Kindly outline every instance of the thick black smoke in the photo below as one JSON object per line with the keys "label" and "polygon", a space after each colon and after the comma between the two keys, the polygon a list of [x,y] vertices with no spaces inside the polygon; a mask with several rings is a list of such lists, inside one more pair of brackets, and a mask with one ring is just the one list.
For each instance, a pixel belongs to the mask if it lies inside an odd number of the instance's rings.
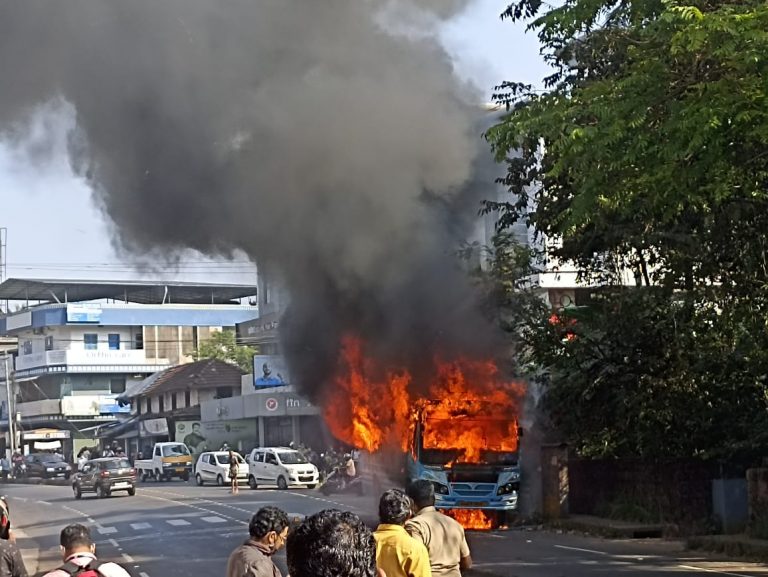
{"label": "thick black smoke", "polygon": [[469,0],[65,0],[0,0],[0,129],[8,139],[35,107],[55,98],[63,99],[75,109],[77,128],[70,145],[73,167],[89,181],[99,205],[113,223],[117,245],[136,254],[191,248],[212,255],[227,255],[241,248],[263,268],[281,276],[293,299],[282,333],[290,359],[302,385],[311,389],[323,381],[338,352],[338,336],[352,330],[371,343],[376,353],[413,366],[436,352],[488,352],[490,331],[477,313],[473,295],[453,256],[454,243],[445,226],[468,179],[480,142],[471,95],[455,80],[450,59],[428,29],[461,10]]}

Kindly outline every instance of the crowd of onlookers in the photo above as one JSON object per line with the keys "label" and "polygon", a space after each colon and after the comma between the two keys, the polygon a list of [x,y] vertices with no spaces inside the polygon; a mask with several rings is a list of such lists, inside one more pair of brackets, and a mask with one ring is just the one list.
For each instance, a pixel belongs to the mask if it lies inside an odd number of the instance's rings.
{"label": "crowd of onlookers", "polygon": [[[461,569],[470,569],[472,562],[463,528],[458,522],[436,510],[434,488],[430,481],[416,481],[405,491],[394,489],[384,492],[379,501],[379,525],[373,532],[354,514],[332,509],[325,510],[310,516],[293,527],[286,512],[275,506],[263,507],[254,514],[249,524],[249,538],[229,555],[226,577],[283,577],[271,557],[285,545],[289,577],[461,577]],[[118,564],[97,559],[95,546],[88,527],[73,523],[60,532],[63,564],[44,577],[128,577],[129,573]],[[11,531],[7,540],[0,539],[0,577],[27,577],[27,572]]]}
{"label": "crowd of onlookers", "polygon": [[226,577],[283,577],[270,557],[285,545],[289,577],[461,577],[461,569],[470,569],[472,562],[463,528],[458,522],[435,509],[434,487],[430,481],[416,481],[405,492],[394,488],[381,495],[379,506],[379,525],[373,533],[355,514],[329,509],[306,518],[291,531],[288,515],[277,507],[263,507],[253,517],[249,525],[249,538],[229,556]]}

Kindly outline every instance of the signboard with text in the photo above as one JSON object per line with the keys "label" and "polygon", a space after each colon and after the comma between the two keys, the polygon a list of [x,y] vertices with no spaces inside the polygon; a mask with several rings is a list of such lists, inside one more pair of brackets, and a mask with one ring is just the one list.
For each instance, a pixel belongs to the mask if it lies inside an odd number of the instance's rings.
{"label": "signboard with text", "polygon": [[238,443],[242,442],[244,448],[249,448],[256,443],[257,435],[257,424],[255,419],[245,419],[217,422],[185,421],[177,421],[174,440],[185,443],[194,454],[210,450],[219,450],[225,442],[232,449],[238,449]]}
{"label": "signboard with text", "polygon": [[101,320],[102,309],[100,305],[77,304],[68,304],[66,309],[67,317],[67,323],[77,323],[98,324]]}

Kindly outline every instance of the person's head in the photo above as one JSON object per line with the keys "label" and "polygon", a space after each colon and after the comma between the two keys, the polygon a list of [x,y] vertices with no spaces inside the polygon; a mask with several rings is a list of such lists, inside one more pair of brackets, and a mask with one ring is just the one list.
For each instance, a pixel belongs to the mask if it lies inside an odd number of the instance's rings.
{"label": "person's head", "polygon": [[412,504],[411,500],[402,490],[396,489],[390,489],[383,493],[380,499],[379,506],[379,519],[382,524],[387,524],[402,525],[410,518],[412,511]]}
{"label": "person's head", "polygon": [[407,494],[412,500],[416,510],[420,510],[426,507],[434,506],[435,502],[435,491],[432,482],[425,480],[416,480],[409,485],[407,489]]}
{"label": "person's head", "polygon": [[267,376],[271,374],[271,371],[267,363],[264,363],[262,369],[264,376]]}
{"label": "person's head", "polygon": [[94,553],[95,547],[89,530],[86,526],[79,524],[72,524],[65,527],[60,534],[60,545],[65,559],[71,555],[77,553],[87,552]]}
{"label": "person's head", "polygon": [[275,553],[278,550],[285,544],[288,533],[289,525],[289,520],[287,514],[282,510],[273,506],[267,506],[260,509],[253,516],[249,524],[249,533],[252,538],[257,541],[268,547],[271,553]]}
{"label": "person's head", "polygon": [[287,564],[291,577],[376,577],[376,547],[373,535],[360,519],[352,513],[329,509],[320,512],[306,518],[289,536],[286,548],[287,554]]}
{"label": "person's head", "polygon": [[192,431],[196,433],[199,433],[201,427],[200,423],[195,422],[195,423],[192,424]]}

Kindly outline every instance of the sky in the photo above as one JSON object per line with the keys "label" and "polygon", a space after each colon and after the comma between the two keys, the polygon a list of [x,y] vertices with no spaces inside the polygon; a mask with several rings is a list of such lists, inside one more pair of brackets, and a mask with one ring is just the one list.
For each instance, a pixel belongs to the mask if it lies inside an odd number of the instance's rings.
{"label": "sky", "polygon": [[[111,279],[149,277],[205,282],[233,282],[256,283],[255,267],[244,263],[223,263],[211,261],[201,254],[191,253],[184,255],[179,270],[136,271],[127,259],[117,254],[111,241],[110,226],[92,200],[89,187],[72,173],[66,155],[66,135],[74,125],[74,114],[70,107],[60,103],[48,107],[31,129],[30,146],[34,147],[36,161],[32,162],[25,150],[12,150],[0,140],[0,228],[7,228],[6,277],[23,278]],[[457,74],[475,85],[488,97],[495,86],[505,79],[540,85],[548,70],[540,57],[538,42],[534,35],[524,31],[524,24],[500,20],[499,15],[508,3],[504,0],[475,0],[466,11],[448,24],[442,32],[442,40],[454,59]]]}

